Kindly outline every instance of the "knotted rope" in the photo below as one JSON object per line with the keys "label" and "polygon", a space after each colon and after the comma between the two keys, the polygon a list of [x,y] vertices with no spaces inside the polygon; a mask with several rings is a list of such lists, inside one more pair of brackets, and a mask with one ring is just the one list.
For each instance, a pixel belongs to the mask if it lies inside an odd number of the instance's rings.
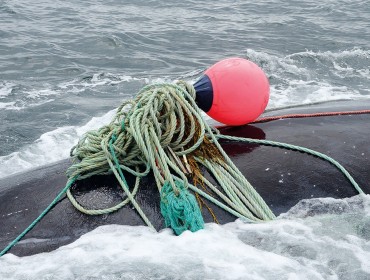
{"label": "knotted rope", "polygon": [[[79,211],[91,215],[95,215],[113,212],[131,202],[147,225],[155,229],[136,201],[135,196],[140,186],[140,179],[152,171],[161,197],[160,208],[166,224],[179,234],[186,230],[195,231],[202,228],[204,223],[197,201],[189,189],[239,218],[249,222],[267,221],[276,218],[268,206],[230,159],[219,144],[217,139],[221,139],[273,146],[300,151],[316,156],[328,161],[342,171],[359,193],[364,193],[348,172],[335,160],[321,153],[302,147],[272,141],[233,137],[221,135],[216,129],[210,127],[202,117],[200,110],[195,102],[195,91],[192,85],[179,80],[176,84],[155,84],[144,87],[133,100],[126,101],[119,107],[115,116],[111,123],[99,129],[86,133],[71,151],[74,163],[67,171],[68,181],[65,187],[45,210],[14,240],[0,253],[1,257],[36,225],[58,201],[66,193],[71,202]],[[76,180],[81,180],[95,175],[112,174],[116,177],[127,198],[115,206],[105,209],[86,209],[75,200],[70,189]],[[201,166],[205,167],[218,183],[219,187],[212,184],[200,171]],[[137,177],[134,186],[130,188],[125,179],[123,170]],[[219,198],[210,195],[209,189]],[[188,181],[188,177],[192,178],[193,184]]]}
{"label": "knotted rope", "polygon": [[[156,184],[161,195],[161,212],[164,216],[166,225],[172,227],[176,234],[180,234],[185,230],[195,231],[203,227],[203,220],[198,206],[194,197],[188,190],[190,185],[187,174],[191,173],[192,181],[204,183],[222,199],[219,205],[231,212],[237,212],[239,216],[251,221],[269,220],[275,217],[267,205],[232,162],[218,143],[215,133],[203,118],[200,110],[195,103],[195,89],[189,84],[182,81],[175,84],[155,84],[144,87],[133,100],[126,101],[119,107],[115,116],[111,123],[95,131],[87,132],[70,153],[76,163],[68,169],[67,173],[70,178],[83,179],[94,175],[114,173],[128,198],[117,205],[107,209],[86,209],[78,203],[68,189],[67,194],[73,205],[83,213],[94,215],[112,212],[131,202],[149,227],[153,227],[149,220],[134,198],[140,184],[140,179],[152,169]],[[222,187],[220,190],[205,179],[200,171],[200,166],[206,167],[214,176]],[[136,176],[136,183],[131,193],[122,171],[123,170]],[[196,192],[204,197],[210,197],[200,190]],[[191,185],[193,190],[198,187]]]}

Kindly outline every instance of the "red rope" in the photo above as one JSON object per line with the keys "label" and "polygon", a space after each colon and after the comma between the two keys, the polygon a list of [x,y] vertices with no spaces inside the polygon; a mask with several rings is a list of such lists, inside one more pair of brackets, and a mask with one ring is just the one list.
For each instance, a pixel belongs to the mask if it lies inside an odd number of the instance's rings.
{"label": "red rope", "polygon": [[358,110],[356,111],[328,112],[319,113],[301,114],[290,114],[278,116],[266,117],[258,119],[251,123],[260,123],[267,122],[275,120],[290,118],[298,118],[317,117],[329,116],[348,115],[349,115],[370,114],[370,110]]}

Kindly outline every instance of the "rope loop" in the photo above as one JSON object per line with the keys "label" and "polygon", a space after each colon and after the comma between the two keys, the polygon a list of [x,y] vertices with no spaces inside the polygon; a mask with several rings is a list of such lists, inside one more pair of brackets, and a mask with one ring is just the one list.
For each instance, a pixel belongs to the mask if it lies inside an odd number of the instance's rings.
{"label": "rope loop", "polygon": [[[115,207],[106,209],[92,210],[83,209],[73,197],[70,191],[66,192],[74,206],[85,213],[94,214],[114,211],[130,201],[140,213],[139,207],[134,198],[137,191],[137,184],[131,192],[124,177],[123,171],[139,177],[133,170],[139,166],[149,167],[153,172],[157,187],[163,199],[174,196],[170,201],[176,201],[177,205],[188,205],[186,209],[198,209],[197,201],[186,194],[189,185],[188,178],[195,182],[205,182],[200,170],[201,166],[206,167],[217,179],[220,186],[213,189],[221,189],[215,193],[225,193],[220,197],[225,210],[229,207],[247,219],[254,220],[269,220],[275,217],[267,205],[230,160],[217,141],[217,130],[211,128],[203,118],[202,114],[195,102],[195,90],[192,85],[184,81],[179,81],[174,84],[153,84],[145,86],[134,99],[123,103],[119,107],[111,123],[95,131],[91,131],[85,134],[71,152],[74,162],[67,172],[69,176],[77,176],[83,178],[99,174],[115,174],[128,198]],[[178,219],[176,211],[165,211],[177,217],[165,219],[173,221]],[[179,235],[179,227],[172,222],[165,223],[172,226]],[[221,168],[220,163],[228,165],[229,169]],[[180,177],[182,183],[178,180],[174,180],[174,175]],[[192,221],[184,221],[180,224],[187,225]],[[186,219],[192,219],[190,215],[185,215]],[[148,220],[141,210],[143,219]],[[187,226],[184,228],[197,228]],[[168,205],[162,201],[162,205]]]}
{"label": "rope loop", "polygon": [[172,228],[174,230],[175,234],[179,235],[186,230],[194,232],[204,227],[204,223],[200,209],[195,198],[184,186],[181,181],[175,180],[175,183],[177,187],[178,192],[179,193],[175,194],[172,187],[169,182],[166,181],[161,190],[161,199],[160,206],[161,212],[165,220],[165,225]]}
{"label": "rope loop", "polygon": [[[168,198],[171,197],[171,207],[177,205],[190,205],[189,195],[183,195],[189,188],[210,201],[209,195],[204,195],[210,191],[216,195],[219,200],[216,204],[237,216],[250,221],[267,221],[276,217],[262,198],[238,169],[223,150],[218,140],[223,139],[276,146],[300,151],[323,158],[333,164],[343,172],[357,190],[362,193],[361,189],[345,169],[338,163],[332,159],[322,154],[308,149],[286,144],[269,141],[227,136],[222,135],[216,128],[211,128],[203,118],[202,114],[195,102],[195,90],[192,85],[184,81],[178,81],[173,84],[161,83],[148,85],[141,89],[134,99],[122,103],[111,123],[95,131],[88,132],[71,151],[75,164],[68,169],[67,173],[71,177],[85,178],[92,175],[114,173],[128,197],[124,202],[131,202],[149,226],[147,219],[134,197],[138,189],[137,183],[131,192],[124,177],[123,171],[130,173],[138,178],[143,176],[148,172],[138,173],[137,168],[141,166],[153,171],[156,184],[161,196],[161,207],[168,204]],[[180,234],[179,226],[172,221],[178,220],[178,211],[166,210],[161,210],[163,214],[176,216],[165,218],[167,224]],[[214,185],[203,176],[201,171],[202,167],[206,168],[217,181],[218,186]],[[200,186],[209,188],[207,192],[198,192],[193,189]],[[78,207],[69,190],[67,194],[73,204]],[[179,222],[183,225],[188,225],[192,217],[185,215],[190,220]],[[191,178],[195,185],[189,184],[188,178]],[[196,209],[192,203],[187,209]],[[107,212],[114,210],[106,208]],[[99,213],[104,212],[102,208]]]}
{"label": "rope loop", "polygon": [[[196,231],[204,227],[204,222],[196,199],[190,190],[246,222],[256,222],[272,220],[276,217],[265,202],[234,164],[219,144],[218,139],[223,139],[285,148],[303,152],[319,157],[330,162],[343,172],[359,193],[364,193],[356,182],[340,164],[331,158],[318,152],[305,148],[278,142],[220,135],[219,130],[209,127],[195,101],[195,88],[185,81],[179,81],[174,84],[153,84],[145,86],[134,99],[123,102],[117,110],[116,114],[110,123],[98,129],[87,132],[70,151],[74,164],[66,171],[69,178],[66,186],[36,220],[0,253],[0,256],[4,254],[14,245],[57,203],[61,196],[66,193],[72,204],[81,212],[91,215],[110,213],[119,209],[131,202],[146,224],[154,230],[154,227],[140,207],[135,198],[140,186],[140,179],[152,171],[161,198],[160,207],[166,226],[170,226],[178,236],[185,230]],[[95,175],[111,174],[113,173],[127,197],[117,205],[104,209],[86,209],[76,201],[70,189],[75,182]],[[217,182],[217,187],[204,177],[201,168],[206,168]],[[134,186],[129,186],[125,178],[124,171],[136,177]]]}

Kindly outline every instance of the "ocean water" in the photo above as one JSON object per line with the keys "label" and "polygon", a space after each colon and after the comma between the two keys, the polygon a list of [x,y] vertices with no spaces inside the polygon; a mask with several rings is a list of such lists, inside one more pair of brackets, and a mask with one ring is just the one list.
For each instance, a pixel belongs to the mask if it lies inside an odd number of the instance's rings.
{"label": "ocean water", "polygon": [[[44,0],[38,1],[0,0],[0,120],[0,178],[53,162],[68,157],[70,148],[87,130],[96,128],[108,122],[121,102],[131,97],[147,83],[163,81],[170,82],[179,79],[195,81],[207,67],[226,57],[239,56],[255,62],[266,72],[271,85],[270,109],[333,100],[370,98],[370,6],[366,0],[258,1],[195,1],[181,0],[157,1],[151,0],[109,1]],[[168,230],[158,234],[151,233],[148,229],[113,226],[101,228],[84,236],[74,243],[51,253],[22,258],[8,255],[0,260],[0,279],[370,279],[370,243],[368,196],[351,200],[313,200],[299,205],[299,212],[309,211],[312,203],[321,203],[326,207],[343,204],[345,209],[310,217],[290,212],[274,223],[254,226],[237,222],[224,226],[208,225],[204,231],[195,234],[187,233],[176,239]],[[321,226],[329,221],[333,228],[333,233]],[[74,262],[74,258],[88,258],[84,263]],[[343,220],[351,224],[347,228],[342,225]],[[63,260],[63,266],[54,267]]]}
{"label": "ocean water", "polygon": [[52,252],[21,258],[8,253],[0,259],[0,278],[12,280],[47,279],[111,280],[126,279],[239,279],[260,280],[264,279],[273,280],[279,279],[300,280],[331,280],[344,279],[365,280],[370,278],[370,196],[357,196],[349,199],[337,200],[331,198],[304,200],[274,221],[263,224],[248,224],[238,221],[226,225],[206,224],[206,228],[195,233],[186,232],[176,237],[168,228],[156,234],[147,227],[136,227],[112,225],[103,226],[83,236],[73,243],[62,247]]}

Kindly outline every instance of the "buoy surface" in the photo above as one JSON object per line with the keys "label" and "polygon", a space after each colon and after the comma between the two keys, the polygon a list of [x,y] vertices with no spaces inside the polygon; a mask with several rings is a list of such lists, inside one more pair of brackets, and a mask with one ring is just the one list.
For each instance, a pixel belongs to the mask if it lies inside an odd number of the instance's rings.
{"label": "buoy surface", "polygon": [[241,125],[249,123],[258,118],[263,112],[268,104],[270,91],[268,79],[262,69],[254,63],[245,59],[236,57],[223,60],[215,64],[208,69],[203,76],[194,86],[197,92],[197,96],[196,100],[199,106],[212,118],[222,123],[229,125]]}

